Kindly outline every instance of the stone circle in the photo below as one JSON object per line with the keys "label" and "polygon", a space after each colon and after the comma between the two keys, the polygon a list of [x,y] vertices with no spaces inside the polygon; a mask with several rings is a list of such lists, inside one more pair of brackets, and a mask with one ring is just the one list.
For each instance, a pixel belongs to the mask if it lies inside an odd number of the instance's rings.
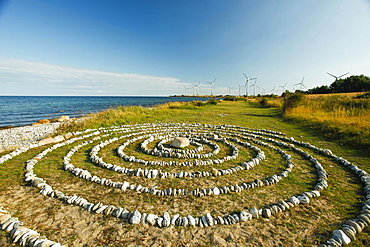
{"label": "stone circle", "polygon": [[[341,229],[333,231],[332,236],[323,246],[340,246],[355,240],[355,234],[360,232],[370,224],[370,175],[348,161],[337,156],[327,149],[322,149],[305,142],[301,142],[276,131],[261,129],[254,129],[231,125],[192,124],[178,123],[152,123],[146,124],[126,125],[95,129],[90,129],[73,133],[70,138],[51,145],[42,143],[20,148],[0,158],[1,164],[33,148],[44,146],[48,146],[34,157],[26,161],[25,170],[25,181],[38,189],[42,195],[79,207],[89,212],[109,215],[129,224],[146,224],[157,227],[181,226],[204,227],[219,225],[239,224],[262,217],[268,218],[292,208],[313,203],[317,197],[321,196],[321,191],[328,187],[328,176],[322,164],[311,154],[300,147],[330,158],[353,171],[364,183],[366,198],[361,213],[355,219],[346,221]],[[233,208],[227,209],[230,213],[222,216],[209,213],[202,215],[170,215],[167,211],[158,216],[152,212],[138,209],[130,211],[119,205],[109,205],[104,202],[94,202],[75,194],[69,195],[62,191],[55,190],[46,180],[35,173],[34,167],[55,150],[68,145],[69,150],[62,160],[64,170],[89,182],[125,191],[130,190],[140,193],[147,193],[157,196],[184,197],[188,196],[205,197],[218,196],[223,194],[238,193],[258,187],[273,186],[289,176],[295,166],[290,152],[300,155],[316,169],[317,177],[316,183],[310,191],[305,191],[269,204],[262,208],[252,208],[246,211],[235,212]],[[283,168],[280,172],[264,178],[232,185],[200,187],[192,190],[185,188],[166,188],[150,187],[145,183],[146,179],[156,180],[163,179],[195,179],[211,177],[227,176],[252,169],[258,165],[262,165],[266,158],[264,149],[279,153],[284,161]],[[123,175],[124,180],[115,181],[95,175],[90,171],[72,163],[73,156],[88,145],[93,146],[89,151],[89,158],[92,164]],[[116,145],[116,153],[128,166],[126,167],[106,162],[101,150],[108,145]],[[12,223],[10,216],[2,216],[0,225],[4,231],[28,233],[20,224]],[[171,143],[177,136],[188,140],[187,149],[172,148]],[[168,172],[154,167],[192,167],[194,171]],[[255,155],[251,158],[245,159],[240,154],[241,149],[248,149]],[[139,144],[140,151],[135,156],[126,149],[135,144]],[[136,184],[129,181],[132,176],[143,178],[143,183]],[[22,233],[12,235],[16,241],[25,242]],[[196,170],[200,166],[209,166],[209,171]],[[241,160],[237,166],[229,161]],[[129,167],[134,163],[142,167],[136,168]],[[229,168],[217,168],[221,163]],[[28,246],[37,246],[28,242]],[[59,242],[54,245],[60,246]]]}

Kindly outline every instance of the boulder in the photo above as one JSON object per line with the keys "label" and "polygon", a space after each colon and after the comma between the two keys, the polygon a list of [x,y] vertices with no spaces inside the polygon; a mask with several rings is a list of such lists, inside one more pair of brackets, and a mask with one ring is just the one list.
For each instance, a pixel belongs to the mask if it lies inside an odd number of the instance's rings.
{"label": "boulder", "polygon": [[171,146],[178,148],[182,148],[188,146],[190,143],[189,139],[184,137],[175,137],[173,141],[171,142]]}
{"label": "boulder", "polygon": [[70,117],[65,115],[62,116],[58,118],[58,122],[65,122],[70,120]]}
{"label": "boulder", "polygon": [[39,145],[44,145],[48,144],[53,143],[55,142],[54,138],[48,138],[41,140],[39,143]]}
{"label": "boulder", "polygon": [[50,120],[46,119],[42,119],[38,121],[36,122],[40,124],[45,124],[50,123]]}
{"label": "boulder", "polygon": [[54,137],[54,142],[60,142],[65,140],[64,136],[58,136]]}
{"label": "boulder", "polygon": [[66,139],[69,139],[74,136],[73,135],[72,133],[68,133],[64,135],[65,140]]}

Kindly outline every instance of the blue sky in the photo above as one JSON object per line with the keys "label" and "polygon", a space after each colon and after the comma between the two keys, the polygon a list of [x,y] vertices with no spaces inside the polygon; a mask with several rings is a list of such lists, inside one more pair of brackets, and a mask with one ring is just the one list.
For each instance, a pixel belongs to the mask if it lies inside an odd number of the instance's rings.
{"label": "blue sky", "polygon": [[[348,72],[352,75],[370,75],[370,0],[298,0],[263,0],[231,0],[143,1],[107,0],[103,1],[71,0],[56,1],[38,0],[0,0],[0,95],[166,95],[183,94],[187,87],[187,94],[194,94],[193,86],[200,82],[199,95],[211,94],[210,82],[216,78],[214,94],[228,94],[231,86],[230,94],[239,95],[238,84],[245,84],[243,73],[250,77],[257,77],[256,93],[270,93],[275,86],[275,93],[280,93],[284,84],[288,90],[296,89],[304,76],[304,85],[308,88],[331,84],[334,79],[325,73],[340,75]],[[253,94],[253,88],[249,86],[249,94]]]}

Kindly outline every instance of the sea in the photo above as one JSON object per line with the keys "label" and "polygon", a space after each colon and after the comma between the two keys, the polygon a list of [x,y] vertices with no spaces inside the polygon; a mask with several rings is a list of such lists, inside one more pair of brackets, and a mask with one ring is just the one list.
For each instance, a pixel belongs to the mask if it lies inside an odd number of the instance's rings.
{"label": "sea", "polygon": [[36,122],[41,119],[51,119],[66,115],[70,117],[80,117],[89,113],[93,113],[120,106],[136,106],[151,107],[160,104],[169,102],[180,101],[207,100],[206,98],[190,97],[165,97],[119,96],[0,96],[0,127],[11,126],[15,127],[29,125]]}

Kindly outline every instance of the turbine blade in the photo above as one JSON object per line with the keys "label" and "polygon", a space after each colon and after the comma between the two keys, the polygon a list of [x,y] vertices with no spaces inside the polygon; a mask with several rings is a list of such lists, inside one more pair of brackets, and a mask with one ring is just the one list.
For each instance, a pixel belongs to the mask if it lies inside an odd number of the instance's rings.
{"label": "turbine blade", "polygon": [[248,80],[248,77],[243,73],[243,74]]}
{"label": "turbine blade", "polygon": [[348,72],[340,76],[338,76],[338,79],[350,73],[351,72]]}
{"label": "turbine blade", "polygon": [[217,79],[216,77],[213,82],[214,83]]}
{"label": "turbine blade", "polygon": [[328,74],[333,77],[337,79],[337,77],[330,73],[326,72]]}

